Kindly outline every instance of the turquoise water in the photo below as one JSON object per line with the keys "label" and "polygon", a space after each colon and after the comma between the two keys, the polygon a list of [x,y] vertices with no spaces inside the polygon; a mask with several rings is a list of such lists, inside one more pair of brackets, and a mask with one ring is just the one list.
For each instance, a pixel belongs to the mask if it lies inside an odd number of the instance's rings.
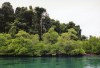
{"label": "turquoise water", "polygon": [[44,58],[46,57],[42,58],[44,57],[33,58],[25,57],[27,58],[23,58],[15,57],[17,58],[13,57],[8,57],[8,58],[6,57],[2,58],[4,57],[0,58],[0,68],[100,68],[100,56],[94,56],[92,57],[57,57],[59,58],[53,57],[48,57]]}

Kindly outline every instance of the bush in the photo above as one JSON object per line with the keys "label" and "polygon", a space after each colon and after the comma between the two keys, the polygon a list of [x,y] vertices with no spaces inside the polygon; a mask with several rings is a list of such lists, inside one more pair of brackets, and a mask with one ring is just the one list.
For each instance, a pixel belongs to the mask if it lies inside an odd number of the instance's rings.
{"label": "bush", "polygon": [[[28,54],[28,53],[32,52],[33,48],[32,50],[33,46],[32,41],[30,39],[26,39],[22,37],[19,38],[13,39],[12,38],[12,42],[11,42],[9,46],[8,44],[8,52],[11,53],[15,54],[16,55],[24,55]],[[27,49],[27,53],[26,51]],[[22,54],[23,52],[24,54]],[[24,53],[24,51],[25,51],[25,52]],[[26,54],[25,54],[25,53],[26,53]]]}
{"label": "bush", "polygon": [[45,43],[41,42],[39,43],[38,44],[34,46],[34,55],[37,56],[47,55],[49,51],[48,47]]}
{"label": "bush", "polygon": [[86,52],[87,53],[95,53],[100,54],[100,48],[99,50],[100,46],[100,38],[92,37],[90,37],[89,40],[83,41],[83,48]]}
{"label": "bush", "polygon": [[[83,51],[82,46],[82,42],[78,41],[71,41],[71,40],[67,42],[65,46],[65,49],[64,49],[67,55],[72,55],[70,54],[74,52],[72,51],[76,51],[78,49],[82,49]],[[74,53],[73,55],[75,55]],[[78,54],[78,51],[77,52]],[[84,52],[85,52],[85,51],[84,50]],[[80,52],[79,51],[79,53],[80,53]]]}
{"label": "bush", "polygon": [[9,34],[0,34],[0,46],[7,46],[7,45],[9,42],[11,38],[11,35]]}
{"label": "bush", "polygon": [[15,36],[19,38],[20,37],[27,38],[31,38],[30,34],[22,30],[20,30]]}
{"label": "bush", "polygon": [[72,50],[69,54],[70,55],[84,55],[85,53],[86,52],[82,49],[76,49]]}
{"label": "bush", "polygon": [[58,34],[55,30],[54,32],[54,28],[50,28],[48,32],[44,34],[43,35],[43,40],[46,44],[47,43],[53,44],[57,42],[57,39],[59,35]]}
{"label": "bush", "polygon": [[29,50],[27,48],[23,47],[19,50],[18,55],[27,55],[27,54]]}

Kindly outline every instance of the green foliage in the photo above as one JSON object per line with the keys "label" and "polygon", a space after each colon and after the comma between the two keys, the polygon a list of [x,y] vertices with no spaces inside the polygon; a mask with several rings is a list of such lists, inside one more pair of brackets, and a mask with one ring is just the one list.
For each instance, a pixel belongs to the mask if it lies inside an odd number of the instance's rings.
{"label": "green foliage", "polygon": [[[61,50],[65,50],[62,52],[65,53],[67,55],[75,55],[77,54],[73,54],[74,49],[76,52],[76,49],[82,49],[84,52],[85,55],[85,52],[82,48],[82,42],[80,41],[67,40],[66,42],[63,42],[59,44],[61,48],[62,47],[64,48]],[[83,53],[80,53],[78,54],[83,55]],[[59,43],[59,42],[58,41],[58,43]]]}
{"label": "green foliage", "polygon": [[26,39],[22,37],[14,39],[12,39],[12,41],[8,46],[8,53],[13,53],[15,55],[29,55],[27,54],[32,53],[32,49],[33,45],[31,40],[30,39]]}
{"label": "green foliage", "polygon": [[10,38],[12,37],[8,34],[0,34],[0,43],[1,41],[0,46],[0,54],[2,55],[6,54],[5,55],[9,54],[7,55],[13,55],[18,56],[16,55],[20,56],[19,55],[25,56],[23,55],[33,56],[33,52],[34,48],[33,50],[34,47],[33,46],[37,44],[39,42],[39,38],[38,35],[31,35],[27,33],[24,31],[19,31],[16,35],[16,37],[14,38]]}
{"label": "green foliage", "polygon": [[78,38],[77,35],[77,31],[76,33],[75,29],[72,28],[68,30],[68,34],[70,38],[70,39],[75,40],[79,39]]}
{"label": "green foliage", "polygon": [[70,55],[84,55],[85,53],[86,52],[82,49],[74,49],[76,50],[72,50],[70,53]]}
{"label": "green foliage", "polygon": [[58,34],[55,30],[54,32],[54,28],[50,28],[48,32],[44,34],[43,35],[43,40],[46,44],[47,43],[53,44],[57,42],[57,39],[59,35]]}
{"label": "green foliage", "polygon": [[16,28],[17,30],[16,26],[12,26],[9,31],[9,33],[10,33],[13,38],[16,33],[17,33]]}
{"label": "green foliage", "polygon": [[18,7],[14,10],[16,11],[14,13],[13,7],[9,2],[5,2],[1,5],[3,6],[0,8],[0,30],[1,28],[0,32],[8,33],[8,32],[10,33],[12,37],[16,37],[14,36],[19,30],[23,30],[29,33],[33,34],[37,34],[39,35],[39,39],[42,40],[42,35],[47,32],[48,32],[48,30],[54,26],[55,26],[54,30],[59,34],[63,33],[68,32],[68,29],[72,28],[78,33],[76,34],[79,40],[81,37],[81,31],[80,26],[76,25],[74,24],[76,23],[70,22],[67,24],[63,23],[62,25],[60,22],[50,18],[47,12],[46,13],[46,9],[41,7],[35,7],[33,10],[32,5],[31,7],[30,5],[28,10],[27,7]]}
{"label": "green foliage", "polygon": [[26,55],[28,53],[28,49],[24,47],[23,47],[19,50],[18,54],[21,55]]}
{"label": "green foliage", "polygon": [[6,46],[9,41],[10,41],[11,37],[11,35],[9,34],[0,34],[0,48],[2,46]]}
{"label": "green foliage", "polygon": [[12,6],[9,2],[4,2],[6,3],[3,3],[1,8],[2,14],[1,12],[3,20],[1,21],[3,21],[2,26],[3,28],[1,29],[5,30],[2,32],[8,32],[9,31],[11,22],[13,22],[14,18],[14,10]]}
{"label": "green foliage", "polygon": [[0,34],[0,55],[6,55],[21,56],[52,56],[67,55],[83,55],[87,53],[92,54],[90,53],[96,54],[100,54],[100,49],[99,51],[100,45],[100,38],[92,37],[91,37],[87,40],[82,40],[84,41],[74,39],[76,38],[76,31],[73,29],[69,29],[68,32],[60,34],[62,35],[60,37],[56,31],[54,31],[54,28],[50,28],[48,32],[43,35],[43,41],[39,41],[39,35],[37,34],[33,35],[33,34],[31,35],[28,33],[22,30],[17,33],[14,38],[10,36],[12,35],[8,34]]}
{"label": "green foliage", "polygon": [[33,35],[31,35],[32,44],[34,44],[34,45],[38,43],[39,43],[39,35],[37,34]]}
{"label": "green foliage", "polygon": [[61,46],[57,43],[50,46],[50,54],[53,56],[65,54],[65,51],[63,46]]}
{"label": "green foliage", "polygon": [[4,2],[1,7],[0,10],[0,55],[4,55],[21,56],[46,56],[51,55],[49,56],[67,55],[77,55],[92,54],[100,54],[100,38],[94,37],[91,36],[88,40],[87,37],[83,35],[81,35],[81,30],[79,25],[77,25],[73,22],[72,21],[66,24],[65,23],[61,23],[57,20],[51,19],[46,11],[46,9],[41,7],[35,7],[35,9],[31,8],[33,7],[31,6],[30,5],[28,10],[27,7],[17,7],[14,13],[13,6],[8,2]]}
{"label": "green foliage", "polygon": [[100,38],[92,37],[90,37],[89,40],[84,41],[83,43],[83,47],[87,54],[88,53],[93,53],[100,54],[100,49],[99,51],[100,45]]}
{"label": "green foliage", "polygon": [[71,28],[71,29],[68,30],[68,32],[60,34],[62,35],[58,37],[58,42],[63,45],[64,44],[65,45],[68,41],[73,40],[77,40],[76,31],[75,30]]}
{"label": "green foliage", "polygon": [[47,54],[49,50],[46,48],[48,47],[45,43],[42,42],[38,43],[38,44],[34,46],[34,54],[35,56],[39,56],[46,55]]}
{"label": "green foliage", "polygon": [[27,38],[31,38],[31,36],[29,35],[30,34],[22,30],[20,30],[16,35],[16,37],[20,37]]}

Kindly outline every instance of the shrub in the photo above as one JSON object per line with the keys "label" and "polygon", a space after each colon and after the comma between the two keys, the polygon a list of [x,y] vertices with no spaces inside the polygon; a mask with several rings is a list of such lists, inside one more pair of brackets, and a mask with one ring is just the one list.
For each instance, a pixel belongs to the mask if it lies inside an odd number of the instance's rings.
{"label": "shrub", "polygon": [[57,42],[57,39],[59,35],[58,34],[55,30],[54,32],[54,28],[50,28],[48,32],[44,34],[43,35],[43,40],[46,44],[47,43],[53,44]]}
{"label": "shrub", "polygon": [[82,49],[76,49],[72,50],[69,54],[70,55],[84,55],[85,53],[86,52]]}

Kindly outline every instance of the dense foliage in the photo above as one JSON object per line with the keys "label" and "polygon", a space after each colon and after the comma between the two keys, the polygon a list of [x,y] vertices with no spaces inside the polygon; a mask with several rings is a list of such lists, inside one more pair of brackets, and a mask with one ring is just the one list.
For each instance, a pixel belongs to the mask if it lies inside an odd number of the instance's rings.
{"label": "dense foliage", "polygon": [[46,13],[46,9],[39,7],[35,7],[33,10],[32,6],[29,6],[29,10],[27,7],[17,7],[14,12],[13,6],[8,2],[4,2],[6,3],[3,3],[1,8],[0,9],[0,55],[7,56],[64,56],[68,56],[89,54],[100,54],[100,38],[94,37],[91,36],[88,40],[86,37],[87,36],[81,35],[81,30],[79,25],[77,25],[74,23],[72,21],[66,24],[65,23],[61,23],[58,21],[50,18],[47,12]]}

